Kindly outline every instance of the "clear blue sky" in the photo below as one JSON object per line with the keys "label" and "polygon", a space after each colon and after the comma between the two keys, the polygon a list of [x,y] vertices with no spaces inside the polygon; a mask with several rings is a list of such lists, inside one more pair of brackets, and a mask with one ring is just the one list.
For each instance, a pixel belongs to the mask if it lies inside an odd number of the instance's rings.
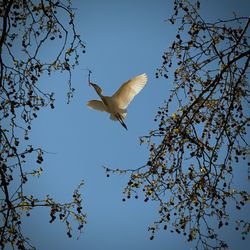
{"label": "clear blue sky", "polygon": [[[38,113],[38,118],[34,122],[30,138],[33,144],[55,154],[45,154],[43,166],[44,171],[41,177],[29,181],[26,191],[42,197],[47,194],[64,203],[71,198],[71,193],[83,178],[86,184],[82,190],[84,200],[83,209],[87,214],[87,223],[84,232],[79,240],[67,239],[65,226],[59,222],[49,225],[49,210],[44,209],[37,209],[31,212],[31,216],[24,224],[25,230],[38,250],[52,249],[121,250],[164,250],[191,249],[192,245],[188,245],[183,237],[174,235],[167,232],[159,232],[154,241],[149,240],[150,235],[146,229],[157,218],[157,204],[150,202],[145,204],[142,197],[123,202],[122,189],[126,184],[128,180],[126,176],[113,176],[106,178],[102,165],[112,168],[136,168],[147,162],[148,152],[146,145],[139,146],[139,136],[147,134],[151,129],[155,127],[154,116],[169,94],[171,82],[164,79],[155,79],[155,69],[161,65],[163,52],[170,44],[177,32],[175,27],[164,21],[170,16],[173,5],[172,1],[162,0],[135,0],[117,1],[86,0],[72,2],[76,9],[76,28],[87,45],[87,53],[80,58],[80,65],[73,73],[73,86],[76,90],[75,95],[70,105],[66,104],[66,86],[67,76],[63,74],[56,74],[50,78],[44,78],[40,83],[44,88],[55,92],[55,110],[43,110]],[[106,95],[110,95],[124,82],[132,77],[142,73],[148,73],[148,83],[141,93],[134,100],[129,107],[126,123],[128,127],[128,132],[119,124],[110,120],[107,114],[101,113],[88,109],[85,104],[89,99],[96,99],[96,94],[87,84],[87,67],[93,70],[92,81],[100,85]],[[249,14],[249,6],[248,1],[218,1],[213,0],[203,6],[204,12],[210,20],[218,18],[229,17],[233,10],[240,11],[244,16]],[[247,249],[245,241],[245,246],[239,247],[242,243],[239,235],[227,234],[225,238],[234,244],[232,249]]]}

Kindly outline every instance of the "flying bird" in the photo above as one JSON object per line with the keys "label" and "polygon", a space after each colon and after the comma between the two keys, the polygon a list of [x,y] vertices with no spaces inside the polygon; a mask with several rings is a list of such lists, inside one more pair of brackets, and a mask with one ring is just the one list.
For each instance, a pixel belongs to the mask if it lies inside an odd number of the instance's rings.
{"label": "flying bird", "polygon": [[127,108],[129,104],[133,99],[144,87],[147,81],[147,75],[144,73],[133,78],[122,84],[120,88],[111,96],[106,96],[102,95],[102,89],[96,84],[89,82],[90,86],[94,88],[96,92],[99,96],[101,100],[91,100],[87,102],[87,106],[93,109],[100,111],[106,112],[110,114],[110,119],[115,121],[119,121],[124,128],[127,129],[127,127],[124,121],[127,114]]}

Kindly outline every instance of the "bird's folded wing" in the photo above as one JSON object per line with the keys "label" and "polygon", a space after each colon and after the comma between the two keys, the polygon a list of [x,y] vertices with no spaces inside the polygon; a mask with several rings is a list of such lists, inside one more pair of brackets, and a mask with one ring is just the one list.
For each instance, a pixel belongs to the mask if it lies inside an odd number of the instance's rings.
{"label": "bird's folded wing", "polygon": [[114,99],[121,109],[126,109],[129,104],[138,93],[142,90],[145,85],[147,81],[147,76],[146,74],[142,74],[138,76],[137,76],[130,80],[124,83],[117,91],[112,97]]}
{"label": "bird's folded wing", "polygon": [[102,101],[96,100],[91,100],[87,102],[87,106],[93,109],[100,111],[107,111],[106,108],[106,107],[103,103]]}

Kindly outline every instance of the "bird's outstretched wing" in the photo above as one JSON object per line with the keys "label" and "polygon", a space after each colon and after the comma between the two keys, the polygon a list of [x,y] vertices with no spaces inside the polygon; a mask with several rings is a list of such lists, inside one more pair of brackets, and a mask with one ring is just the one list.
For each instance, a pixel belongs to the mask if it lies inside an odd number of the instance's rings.
{"label": "bird's outstretched wing", "polygon": [[96,100],[91,100],[87,102],[87,106],[93,109],[100,111],[107,111],[106,107],[103,103],[102,101]]}
{"label": "bird's outstretched wing", "polygon": [[142,90],[145,85],[147,81],[147,75],[144,73],[133,78],[123,84],[112,97],[112,99],[114,99],[118,105],[120,109],[126,109],[129,104],[138,93]]}

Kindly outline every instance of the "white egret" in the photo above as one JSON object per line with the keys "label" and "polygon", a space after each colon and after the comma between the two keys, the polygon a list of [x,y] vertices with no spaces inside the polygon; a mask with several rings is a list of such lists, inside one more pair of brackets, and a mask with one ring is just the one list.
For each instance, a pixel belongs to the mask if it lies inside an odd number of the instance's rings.
{"label": "white egret", "polygon": [[124,120],[127,113],[127,108],[129,104],[138,93],[142,90],[145,85],[147,81],[147,75],[144,73],[133,78],[122,84],[120,88],[111,96],[106,96],[102,95],[102,89],[96,84],[89,82],[90,86],[92,86],[101,99],[102,100],[91,100],[87,102],[87,106],[93,109],[106,112],[110,114],[110,119],[116,121],[118,120],[125,129],[127,129],[126,123],[125,125]]}

